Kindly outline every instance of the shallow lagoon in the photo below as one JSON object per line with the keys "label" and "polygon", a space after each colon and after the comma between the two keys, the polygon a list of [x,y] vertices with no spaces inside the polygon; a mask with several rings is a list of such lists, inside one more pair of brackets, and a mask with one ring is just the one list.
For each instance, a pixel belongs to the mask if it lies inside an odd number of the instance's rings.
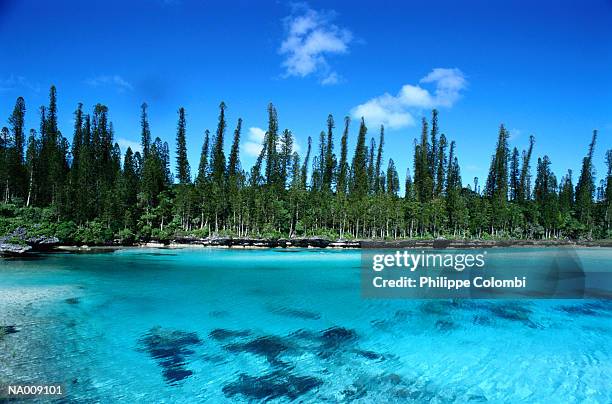
{"label": "shallow lagoon", "polygon": [[[0,385],[10,382],[62,383],[72,400],[148,402],[254,401],[268,399],[281,401],[444,402],[508,402],[527,401],[550,402],[612,402],[608,376],[612,373],[612,300],[420,300],[362,300],[359,274],[360,252],[310,249],[237,250],[196,248],[192,249],[124,249],[108,253],[43,255],[37,259],[0,261],[0,326],[11,326],[1,339]],[[611,265],[612,249],[577,249],[577,256],[587,269]],[[516,261],[517,253],[532,259],[554,254],[554,249],[497,249],[490,253]]]}

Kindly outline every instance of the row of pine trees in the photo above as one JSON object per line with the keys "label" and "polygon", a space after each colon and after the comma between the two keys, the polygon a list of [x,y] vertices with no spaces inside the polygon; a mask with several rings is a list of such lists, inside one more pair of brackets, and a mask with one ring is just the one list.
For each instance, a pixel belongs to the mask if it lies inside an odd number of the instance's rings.
{"label": "row of pine trees", "polygon": [[[20,96],[0,136],[0,182],[2,214],[26,221],[52,223],[65,240],[81,242],[104,242],[116,239],[127,241],[156,239],[165,240],[180,236],[292,237],[371,238],[453,237],[458,238],[612,238],[612,149],[606,152],[607,173],[597,187],[593,159],[598,132],[594,131],[575,186],[571,169],[559,181],[552,171],[550,158],[545,155],[535,161],[535,181],[532,177],[533,136],[526,151],[509,146],[509,132],[501,125],[484,190],[475,177],[472,186],[463,186],[455,142],[439,131],[438,112],[433,109],[430,121],[423,119],[421,137],[414,142],[413,171],[406,173],[403,192],[400,196],[400,179],[393,160],[384,161],[384,127],[368,140],[368,128],[362,118],[352,158],[347,147],[351,122],[347,116],[338,128],[331,114],[315,148],[310,137],[303,157],[296,152],[291,130],[280,130],[276,107],[268,105],[268,126],[259,156],[251,169],[242,168],[240,158],[241,118],[232,133],[225,118],[226,104],[220,103],[216,132],[205,131],[198,168],[193,171],[187,158],[185,109],[179,108],[173,174],[168,143],[152,136],[146,104],[141,105],[141,151],[119,150],[107,107],[98,103],[89,114],[80,103],[75,110],[72,143],[58,130],[56,88],[51,86],[49,104],[40,108],[40,127],[25,133],[25,100]],[[335,145],[338,129],[341,134],[339,148]],[[225,143],[231,144],[227,157]]]}

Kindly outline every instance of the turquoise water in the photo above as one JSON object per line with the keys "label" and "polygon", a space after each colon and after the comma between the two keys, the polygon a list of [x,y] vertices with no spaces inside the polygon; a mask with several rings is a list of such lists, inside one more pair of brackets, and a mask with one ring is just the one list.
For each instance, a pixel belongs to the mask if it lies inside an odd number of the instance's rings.
{"label": "turquoise water", "polygon": [[[108,253],[84,254],[48,254],[37,259],[0,261],[0,325],[16,327],[1,339],[0,385],[11,382],[62,383],[69,400],[95,402],[206,402],[274,400],[278,401],[379,402],[612,402],[612,300],[419,300],[369,300],[360,298],[360,251],[298,250],[148,249],[126,249]],[[610,266],[612,249],[581,249],[576,252],[586,269]],[[504,260],[537,259],[554,253],[554,249],[500,249],[489,252]]]}

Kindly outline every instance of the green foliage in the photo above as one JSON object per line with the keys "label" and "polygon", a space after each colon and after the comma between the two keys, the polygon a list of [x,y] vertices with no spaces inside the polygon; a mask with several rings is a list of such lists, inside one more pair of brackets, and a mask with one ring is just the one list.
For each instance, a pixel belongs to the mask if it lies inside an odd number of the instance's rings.
{"label": "green foliage", "polygon": [[176,176],[180,184],[186,184],[191,181],[190,166],[187,158],[186,131],[185,110],[181,107],[178,112],[179,113],[179,117],[177,129],[177,136],[176,140],[177,146],[176,154],[177,174]]}
{"label": "green foliage", "polygon": [[260,237],[270,239],[278,239],[282,237],[283,235],[281,232],[276,229],[270,224],[265,224],[261,231],[258,235]]}
{"label": "green foliage", "polygon": [[25,101],[19,97],[8,119],[9,126],[0,130],[0,234],[7,234],[22,226],[29,235],[57,236],[62,242],[82,244],[130,243],[153,240],[167,243],[176,237],[322,237],[331,239],[396,238],[578,238],[611,237],[612,228],[612,151],[606,152],[607,174],[597,187],[592,163],[597,132],[593,136],[575,188],[570,170],[558,182],[547,156],[539,157],[533,190],[530,164],[535,142],[533,135],[526,151],[511,148],[505,126],[500,126],[484,193],[479,190],[477,177],[472,185],[463,186],[455,142],[441,132],[438,111],[432,111],[431,120],[423,119],[420,137],[415,140],[412,161],[413,179],[407,171],[402,196],[400,192],[400,179],[393,160],[385,160],[384,127],[368,146],[366,121],[361,119],[353,155],[348,154],[349,118],[345,118],[338,158],[335,151],[335,121],[330,114],[321,131],[317,152],[312,155],[312,140],[309,136],[303,159],[295,150],[293,134],[289,129],[280,130],[278,114],[273,104],[267,106],[268,126],[255,166],[244,171],[240,162],[242,119],[238,119],[227,160],[225,155],[226,105],[221,102],[216,132],[212,138],[206,129],[197,174],[193,183],[187,158],[185,110],[180,107],[176,135],[176,184],[171,170],[169,145],[159,137],[152,139],[146,103],[140,107],[142,154],[129,148],[122,153],[114,139],[114,131],[107,106],[98,103],[88,114],[79,103],[75,111],[71,145],[58,129],[56,89],[51,87],[48,106],[41,107],[39,130],[31,129],[25,141]]}
{"label": "green foliage", "polygon": [[77,229],[74,235],[74,241],[79,244],[92,245],[102,245],[112,240],[113,240],[113,232],[105,224],[98,220],[94,220],[86,223]]}
{"label": "green foliage", "polygon": [[136,240],[136,236],[132,230],[127,228],[123,229],[118,232],[117,236],[121,243],[126,245],[133,244]]}

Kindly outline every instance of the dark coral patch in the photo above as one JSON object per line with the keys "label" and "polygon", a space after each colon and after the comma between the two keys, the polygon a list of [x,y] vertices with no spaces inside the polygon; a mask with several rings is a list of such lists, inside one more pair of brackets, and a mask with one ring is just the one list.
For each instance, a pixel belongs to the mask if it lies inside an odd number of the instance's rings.
{"label": "dark coral patch", "polygon": [[431,314],[442,315],[449,314],[452,309],[456,308],[456,304],[451,301],[443,300],[433,300],[422,304],[420,307],[421,311],[426,314]]}
{"label": "dark coral patch", "polygon": [[209,333],[209,337],[215,340],[220,341],[225,341],[225,340],[249,336],[250,332],[247,330],[243,330],[239,331],[223,329],[215,329]]}
{"label": "dark coral patch", "polygon": [[222,390],[227,397],[232,397],[240,395],[250,400],[266,400],[281,399],[296,400],[305,394],[322,385],[323,381],[315,377],[309,376],[299,376],[283,370],[279,370],[262,376],[250,376],[245,374],[241,374],[238,379],[224,386]]}
{"label": "dark coral patch", "polygon": [[488,326],[493,324],[493,323],[492,319],[488,316],[482,315],[475,315],[473,319],[473,323],[477,325]]}
{"label": "dark coral patch", "polygon": [[192,375],[193,372],[185,368],[187,357],[193,354],[192,346],[202,344],[196,333],[177,330],[164,330],[159,327],[155,327],[139,340],[139,350],[147,352],[162,368],[162,374],[164,378],[168,383],[173,384]]}
{"label": "dark coral patch", "polygon": [[313,331],[304,329],[300,329],[288,335],[291,336],[289,337],[300,339],[311,341],[318,341],[319,337],[319,334]]}
{"label": "dark coral patch", "polygon": [[383,355],[373,351],[363,350],[356,350],[355,352],[359,355],[369,360],[380,360],[384,359]]}
{"label": "dark coral patch", "polygon": [[578,306],[563,306],[559,308],[560,310],[565,312],[569,314],[578,315],[587,315],[592,316],[600,314],[595,310],[589,307],[585,307],[584,305],[580,305]]}
{"label": "dark coral patch", "polygon": [[13,334],[18,332],[18,329],[13,325],[7,325],[5,326],[0,326],[0,335]]}
{"label": "dark coral patch", "polygon": [[282,338],[275,336],[265,336],[243,343],[237,343],[224,346],[228,351],[236,353],[245,352],[265,357],[271,364],[278,364],[282,363],[277,359],[280,355],[289,349],[288,345]]}
{"label": "dark coral patch", "polygon": [[364,402],[453,402],[456,397],[443,397],[435,390],[423,382],[418,380],[406,379],[395,373],[389,374],[382,374],[375,376],[365,374],[357,377],[350,386],[341,392],[345,402],[346,401],[360,400]]}
{"label": "dark coral patch", "polygon": [[590,302],[577,305],[569,305],[561,306],[557,309],[571,315],[596,316],[606,316],[605,311],[607,310],[606,306],[598,302]]}
{"label": "dark coral patch", "polygon": [[168,367],[163,370],[162,374],[164,378],[168,383],[173,384],[186,378],[192,375],[193,373],[192,371],[181,366],[171,366],[173,367]]}
{"label": "dark coral patch", "polygon": [[327,358],[335,354],[340,351],[346,350],[346,348],[353,345],[357,339],[357,334],[354,330],[336,326],[323,331],[319,337],[320,345],[320,350],[318,355],[323,358]]}
{"label": "dark coral patch", "polygon": [[437,330],[444,332],[450,331],[456,328],[457,328],[457,326],[453,321],[449,320],[438,320],[435,325]]}
{"label": "dark coral patch", "polygon": [[371,322],[372,326],[384,330],[389,330],[401,323],[405,322],[414,314],[408,310],[403,310],[401,309],[396,311],[393,317],[388,319],[372,320]]}
{"label": "dark coral patch", "polygon": [[508,320],[516,321],[520,321],[524,322],[529,320],[529,316],[532,312],[531,310],[523,306],[516,304],[509,303],[507,304],[496,304],[491,306],[490,309],[491,313],[500,318]]}
{"label": "dark coral patch", "polygon": [[283,308],[273,309],[272,312],[279,315],[288,317],[304,319],[309,320],[317,320],[321,317],[319,313],[312,312],[307,310],[287,308]]}
{"label": "dark coral patch", "polygon": [[323,331],[321,335],[322,348],[327,349],[334,349],[353,341],[357,340],[357,334],[354,330],[336,326]]}
{"label": "dark coral patch", "polygon": [[229,312],[227,311],[222,310],[218,310],[216,311],[212,311],[208,314],[212,317],[215,318],[224,318],[229,316]]}

